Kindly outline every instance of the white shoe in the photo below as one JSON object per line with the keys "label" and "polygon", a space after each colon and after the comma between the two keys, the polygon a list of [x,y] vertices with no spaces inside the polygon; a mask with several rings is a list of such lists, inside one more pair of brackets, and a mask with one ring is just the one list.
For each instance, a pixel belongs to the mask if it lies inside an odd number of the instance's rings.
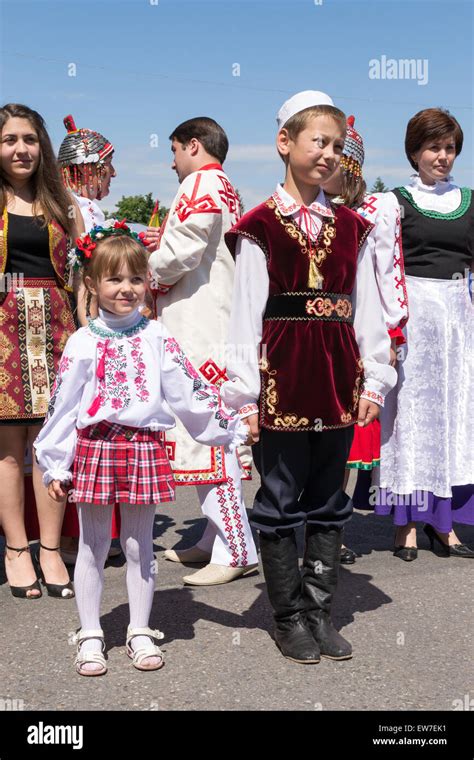
{"label": "white shoe", "polygon": [[181,550],[167,549],[164,553],[165,558],[173,562],[186,563],[205,563],[209,562],[211,558],[211,554],[195,546],[186,549]]}
{"label": "white shoe", "polygon": [[[153,630],[148,627],[140,628],[132,628],[129,626],[127,630],[126,646],[127,654],[132,660],[132,663],[136,669],[144,671],[160,669],[164,664],[164,660],[163,653],[158,646],[153,643],[154,639],[159,640],[164,638],[164,634],[158,630]],[[151,640],[149,645],[140,647],[134,651],[130,643],[135,636],[147,636]],[[161,660],[158,665],[149,665],[143,664],[143,660],[150,657],[157,657]]]}
{"label": "white shoe", "polygon": [[[105,649],[104,635],[103,630],[99,629],[91,630],[81,630],[75,633],[72,639],[73,643],[77,644],[77,654],[75,660],[75,665],[77,673],[83,676],[93,677],[102,675],[107,672],[107,667],[105,658],[103,653]],[[101,652],[90,652],[80,653],[82,643],[87,640],[96,638],[101,641]],[[101,668],[93,670],[83,669],[84,664],[97,664]]]}
{"label": "white shoe", "polygon": [[183,577],[184,584],[203,586],[208,585],[216,585],[228,583],[256,569],[259,564],[254,564],[243,567],[232,567],[214,564],[210,563],[205,567],[193,574]]}

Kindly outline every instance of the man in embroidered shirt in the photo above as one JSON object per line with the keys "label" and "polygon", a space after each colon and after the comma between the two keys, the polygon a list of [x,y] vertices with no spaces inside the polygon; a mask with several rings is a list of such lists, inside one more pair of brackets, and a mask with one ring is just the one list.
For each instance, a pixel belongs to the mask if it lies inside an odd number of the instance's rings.
{"label": "man in embroidered shirt", "polygon": [[[212,118],[200,117],[183,122],[171,134],[171,147],[174,157],[172,167],[177,173],[180,185],[167,219],[159,231],[149,227],[146,238],[152,239],[150,266],[153,277],[158,283],[157,313],[206,380],[218,386],[226,379],[225,352],[234,275],[234,262],[225,244],[224,235],[240,217],[240,206],[238,197],[222,167],[229,146],[225,131]],[[192,585],[213,585],[233,580],[256,566],[257,556],[241,493],[241,471],[237,454],[227,454],[222,447],[205,447],[194,442],[178,421],[177,427],[166,435],[166,446],[177,484],[196,486],[202,510],[208,521],[204,534],[196,546],[181,551],[169,550],[164,554],[170,560],[184,562],[211,562],[206,567],[183,579]]]}

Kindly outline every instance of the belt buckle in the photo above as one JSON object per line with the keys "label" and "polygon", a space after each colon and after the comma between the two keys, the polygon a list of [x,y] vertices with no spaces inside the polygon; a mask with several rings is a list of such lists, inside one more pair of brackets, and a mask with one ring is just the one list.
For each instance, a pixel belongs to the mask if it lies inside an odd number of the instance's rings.
{"label": "belt buckle", "polygon": [[128,429],[124,432],[124,436],[128,441],[132,440],[133,437],[135,433],[133,430],[129,429]]}

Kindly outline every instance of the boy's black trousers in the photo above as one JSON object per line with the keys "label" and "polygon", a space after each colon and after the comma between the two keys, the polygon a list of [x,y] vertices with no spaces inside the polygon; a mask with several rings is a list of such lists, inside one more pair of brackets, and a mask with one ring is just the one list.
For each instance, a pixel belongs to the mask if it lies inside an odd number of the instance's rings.
{"label": "boy's black trousers", "polygon": [[353,438],[354,430],[353,425],[343,428],[318,432],[277,432],[262,428],[259,442],[252,447],[254,461],[261,478],[261,486],[256,495],[250,521],[255,528],[263,533],[284,536],[306,522],[324,529],[341,529],[352,515],[352,501],[342,490],[345,469]]}

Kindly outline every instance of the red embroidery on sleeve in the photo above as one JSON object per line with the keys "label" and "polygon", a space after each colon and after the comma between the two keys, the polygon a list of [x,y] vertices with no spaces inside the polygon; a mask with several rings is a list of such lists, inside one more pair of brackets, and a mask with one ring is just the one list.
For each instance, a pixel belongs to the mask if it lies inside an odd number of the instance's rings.
{"label": "red embroidery on sleeve", "polygon": [[204,377],[207,382],[218,387],[225,381],[228,380],[226,372],[226,368],[222,369],[211,359],[210,358],[199,367],[199,370]]}
{"label": "red embroidery on sleeve", "polygon": [[190,199],[184,192],[176,205],[175,212],[181,222],[185,221],[191,214],[210,213],[222,214],[222,211],[209,194],[198,197],[199,186],[202,174],[198,174],[196,178],[192,193]]}
{"label": "red embroidery on sleeve", "polygon": [[232,185],[226,177],[218,175],[218,178],[221,182],[223,186],[223,190],[219,190],[219,194],[223,202],[228,208],[230,213],[236,215],[236,222],[240,217],[240,203],[239,198]]}

